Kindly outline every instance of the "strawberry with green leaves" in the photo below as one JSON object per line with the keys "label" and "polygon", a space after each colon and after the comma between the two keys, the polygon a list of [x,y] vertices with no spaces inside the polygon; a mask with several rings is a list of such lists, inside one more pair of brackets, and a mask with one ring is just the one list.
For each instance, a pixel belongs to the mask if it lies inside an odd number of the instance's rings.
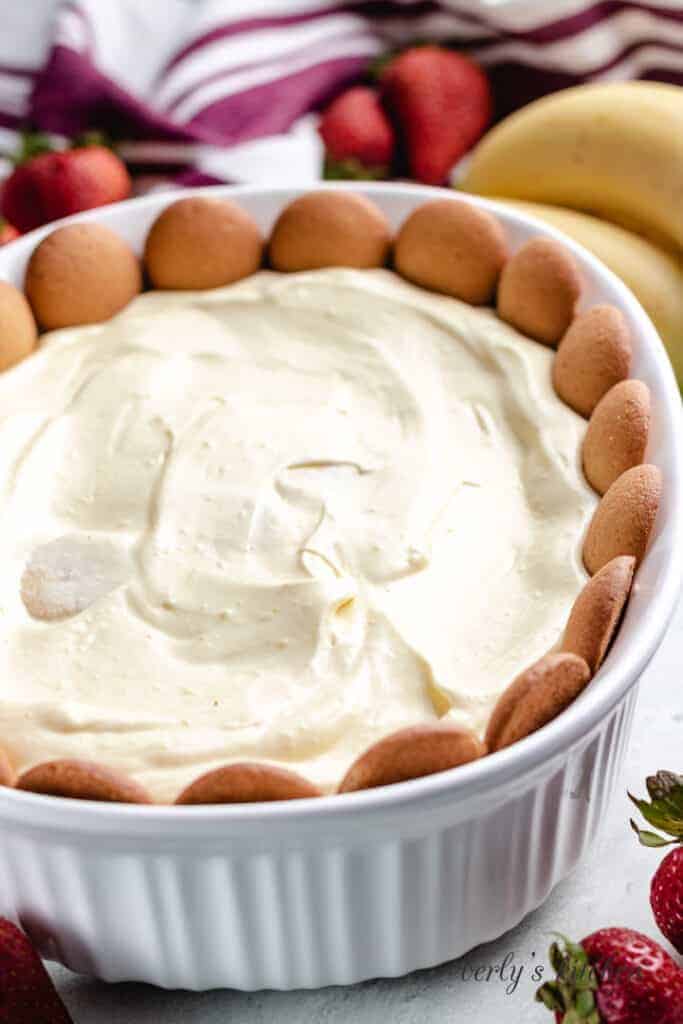
{"label": "strawberry with green leaves", "polygon": [[0,202],[1,214],[6,221],[20,232],[27,232],[51,221],[88,209],[128,198],[131,193],[131,179],[123,162],[110,148],[87,139],[70,149],[57,152],[49,150],[50,140],[39,134],[27,136],[15,170],[4,182]]}
{"label": "strawberry with green leaves", "polygon": [[576,944],[565,939],[562,944],[554,943],[550,951],[550,960],[557,976],[555,981],[547,982],[537,992],[537,1000],[554,1012],[557,1024],[683,1024],[683,972],[668,953],[649,937],[625,928],[606,928],[595,932]]}
{"label": "strawberry with green leaves", "polygon": [[488,76],[477,63],[460,53],[438,45],[419,45],[377,61],[373,70],[378,86],[356,85],[339,95],[323,113],[318,129],[326,147],[325,176],[333,178],[381,178],[391,174],[406,174],[423,183],[437,185],[445,183],[453,167],[484,133],[492,119],[493,99]]}
{"label": "strawberry with green leaves", "polygon": [[662,933],[679,953],[683,954],[683,777],[670,772],[661,771],[654,776],[648,778],[646,783],[650,801],[637,799],[629,793],[630,798],[648,823],[665,835],[642,829],[632,820],[631,825],[645,847],[659,848],[671,845],[676,846],[663,860],[652,880],[650,898],[655,920]]}
{"label": "strawberry with green leaves", "polygon": [[377,91],[369,87],[358,85],[347,90],[335,99],[323,113],[319,127],[319,132],[325,145],[326,156],[325,176],[332,178],[366,179],[383,178],[387,176],[394,158],[395,144],[395,134],[392,124],[383,108]]}

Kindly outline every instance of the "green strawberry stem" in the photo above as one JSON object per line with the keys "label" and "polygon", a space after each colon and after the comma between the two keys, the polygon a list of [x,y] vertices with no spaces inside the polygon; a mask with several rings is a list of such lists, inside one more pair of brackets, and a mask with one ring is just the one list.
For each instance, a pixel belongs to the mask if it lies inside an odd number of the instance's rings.
{"label": "green strawberry stem", "polygon": [[683,843],[683,776],[668,771],[661,771],[645,780],[650,800],[638,799],[629,792],[628,796],[648,823],[661,832],[666,833],[666,837],[654,832],[640,828],[632,818],[631,825],[643,846],[655,848]]}
{"label": "green strawberry stem", "polygon": [[556,942],[550,947],[549,957],[551,965],[556,973],[556,979],[545,983],[536,993],[536,999],[550,1010],[562,1015],[563,1024],[600,1024],[600,1016],[596,1004],[594,995],[598,987],[598,979],[585,951],[582,946],[560,936],[563,946]]}
{"label": "green strawberry stem", "polygon": [[402,51],[399,49],[392,49],[374,58],[369,67],[368,72],[371,81],[375,82],[379,82],[386,68]]}
{"label": "green strawberry stem", "polygon": [[641,845],[650,848],[660,848],[672,845],[676,845],[681,841],[676,839],[666,839],[658,834],[645,829],[641,829],[633,819],[630,819],[630,825],[638,837]]}
{"label": "green strawberry stem", "polygon": [[[61,145],[47,134],[39,131],[27,130],[22,133],[19,149],[13,152],[0,151],[0,157],[8,160],[15,166],[19,166],[38,156],[55,151],[64,151],[65,146]],[[67,148],[79,148],[97,145],[114,149],[113,141],[103,132],[96,130],[89,130],[81,133],[68,142]]]}
{"label": "green strawberry stem", "polygon": [[21,141],[19,149],[14,151],[0,150],[0,158],[7,160],[15,166],[18,166],[34,157],[51,151],[55,148],[50,138],[47,134],[40,132],[26,131],[21,134]]}
{"label": "green strawberry stem", "polygon": [[335,160],[328,155],[325,159],[323,177],[327,180],[382,180],[388,176],[388,166],[367,167],[355,158],[347,158],[343,160]]}
{"label": "green strawberry stem", "polygon": [[115,149],[113,140],[102,131],[91,129],[83,132],[79,134],[72,140],[70,148],[81,148],[89,146],[102,146],[108,148]]}

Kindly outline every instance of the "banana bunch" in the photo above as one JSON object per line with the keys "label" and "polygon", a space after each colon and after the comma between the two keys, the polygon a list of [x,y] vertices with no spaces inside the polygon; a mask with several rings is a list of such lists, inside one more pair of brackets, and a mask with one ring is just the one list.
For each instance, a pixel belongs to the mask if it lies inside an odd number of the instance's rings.
{"label": "banana bunch", "polygon": [[683,385],[683,88],[658,83],[630,82],[579,86],[547,96],[511,115],[487,134],[475,150],[460,186],[467,191],[519,201],[520,207],[565,232],[599,257],[631,288],[656,325],[672,359],[679,381]]}

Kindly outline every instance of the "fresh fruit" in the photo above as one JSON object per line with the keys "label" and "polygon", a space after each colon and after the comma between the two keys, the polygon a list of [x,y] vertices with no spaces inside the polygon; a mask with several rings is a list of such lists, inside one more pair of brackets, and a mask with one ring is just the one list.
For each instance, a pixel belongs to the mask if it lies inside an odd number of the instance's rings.
{"label": "fresh fruit", "polygon": [[438,46],[429,45],[411,48],[389,62],[382,72],[380,80],[383,98],[401,134],[405,157],[410,175],[423,183],[436,185],[445,182],[452,168],[482,135],[491,120],[493,108],[491,89],[485,71],[465,56]]}
{"label": "fresh fruit", "polygon": [[58,995],[38,955],[23,932],[7,919],[0,919],[0,1024],[73,1024],[72,1019]]}
{"label": "fresh fruit", "polygon": [[504,202],[559,229],[593,253],[629,287],[654,323],[667,350],[680,384],[683,385],[683,256],[673,251],[662,248],[654,243],[610,222],[566,208],[505,198]]}
{"label": "fresh fruit", "polygon": [[661,947],[647,936],[626,928],[607,928],[595,932],[577,944],[564,939],[564,948],[555,942],[550,950],[550,962],[558,978],[541,986],[537,993],[537,1000],[554,1012],[557,1024],[683,1024],[683,971]]}
{"label": "fresh fruit", "polygon": [[127,198],[131,192],[131,181],[126,167],[115,153],[103,146],[92,145],[59,152],[42,153],[17,167],[4,184],[1,205],[3,216],[18,230],[25,232],[46,223],[74,213]]}
{"label": "fresh fruit", "polygon": [[367,86],[357,86],[347,90],[335,99],[322,115],[319,131],[326,147],[326,176],[336,178],[379,178],[386,177],[393,160],[395,145],[394,129],[382,105],[377,91]]}
{"label": "fresh fruit", "polygon": [[631,824],[643,845],[656,848],[676,844],[676,848],[665,857],[653,878],[651,886],[651,904],[656,922],[662,933],[679,953],[683,954],[683,776],[663,771],[647,779],[647,787],[651,802],[630,797],[648,823],[666,833],[666,837],[640,828],[633,820]]}
{"label": "fresh fruit", "polygon": [[680,250],[683,245],[683,204],[681,200],[681,169],[683,165],[683,88],[651,81],[584,85],[560,91],[529,104],[497,125],[476,149],[461,183],[466,190],[487,195],[498,195],[566,206],[591,212]]}
{"label": "fresh fruit", "polygon": [[683,847],[679,846],[667,854],[653,878],[651,886],[651,904],[656,922],[661,932],[679,953],[683,955]]}
{"label": "fresh fruit", "polygon": [[19,237],[19,231],[12,225],[5,221],[0,220],[0,246],[8,243]]}

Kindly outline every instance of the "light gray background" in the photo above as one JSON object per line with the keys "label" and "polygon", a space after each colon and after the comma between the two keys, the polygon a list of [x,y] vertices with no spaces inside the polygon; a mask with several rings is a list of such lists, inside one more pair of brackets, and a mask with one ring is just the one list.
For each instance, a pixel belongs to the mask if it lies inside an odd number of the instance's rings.
{"label": "light gray background", "polygon": [[[627,823],[632,809],[625,791],[644,792],[644,777],[662,768],[683,772],[683,607],[681,603],[662,647],[642,680],[631,743],[617,792],[600,836],[581,867],[553,893],[545,905],[507,935],[450,964],[403,978],[370,982],[351,988],[333,988],[310,992],[246,994],[230,990],[199,994],[166,992],[140,985],[106,985],[77,977],[62,968],[50,968],[76,1024],[268,1024],[373,1024],[386,1021],[396,1024],[433,1024],[465,1020],[478,1024],[541,1024],[554,1018],[532,998],[537,985],[530,979],[534,964],[545,961],[551,932],[557,930],[579,939],[599,927],[622,924],[658,936],[649,905],[649,883],[662,853],[641,848]],[[509,993],[496,974],[488,982],[469,977],[479,967],[498,966],[507,954],[514,954],[513,968],[523,968],[515,990]],[[122,922],[122,928],[135,924]]]}

